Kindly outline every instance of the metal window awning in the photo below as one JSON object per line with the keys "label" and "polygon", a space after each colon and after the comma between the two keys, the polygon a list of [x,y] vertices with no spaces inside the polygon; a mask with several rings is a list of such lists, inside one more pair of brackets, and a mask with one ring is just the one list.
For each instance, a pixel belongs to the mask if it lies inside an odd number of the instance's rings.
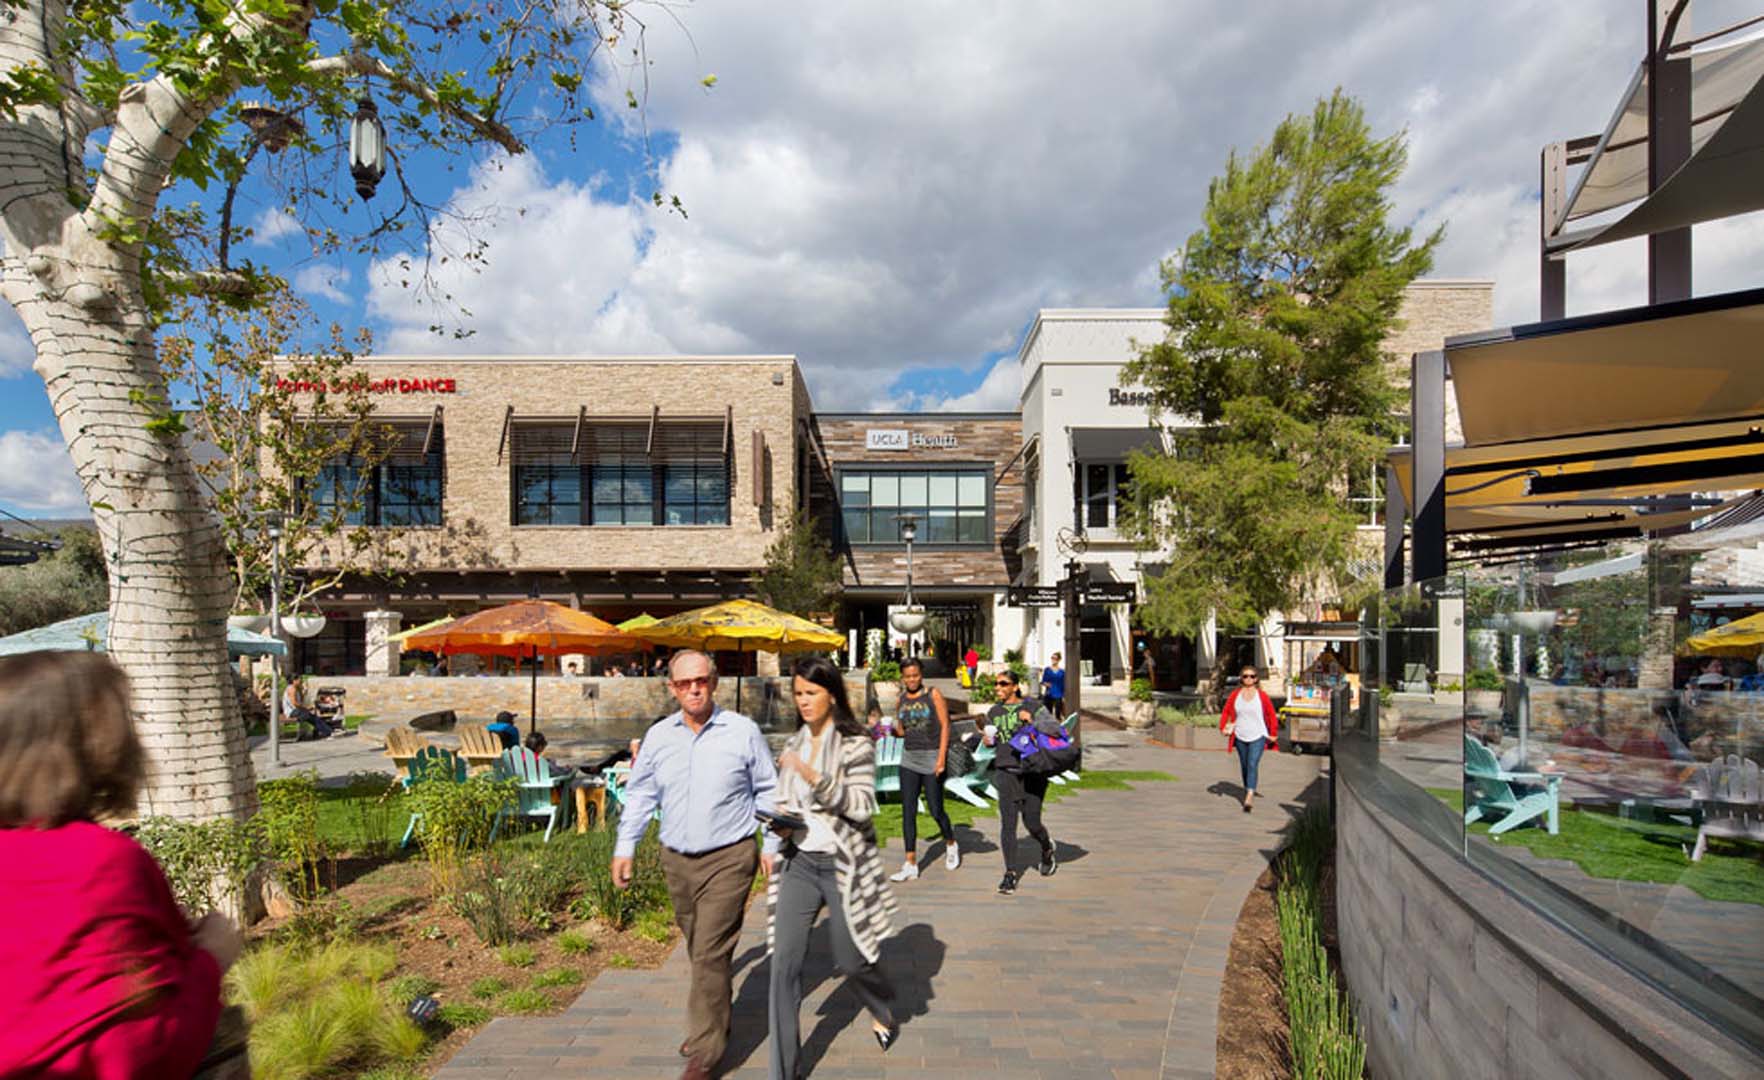
{"label": "metal window awning", "polygon": [[[1550,225],[1544,247],[1553,254],[1655,233],[1764,208],[1764,186],[1756,182],[1764,170],[1764,39],[1755,35],[1743,41],[1690,50],[1690,108],[1689,157],[1651,193],[1648,184],[1648,91],[1646,62],[1638,66],[1624,96],[1573,189]],[[1631,209],[1613,218],[1572,230],[1567,226],[1627,206]]]}
{"label": "metal window awning", "polygon": [[1074,427],[1070,431],[1073,459],[1078,462],[1124,462],[1131,453],[1138,451],[1161,452],[1164,446],[1161,430],[1150,427],[1120,428]]}

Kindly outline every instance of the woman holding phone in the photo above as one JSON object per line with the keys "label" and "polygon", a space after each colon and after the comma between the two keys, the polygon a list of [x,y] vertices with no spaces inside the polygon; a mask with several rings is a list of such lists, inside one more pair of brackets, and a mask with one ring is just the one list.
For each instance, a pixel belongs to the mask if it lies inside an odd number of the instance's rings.
{"label": "woman holding phone", "polygon": [[898,910],[884,877],[875,831],[874,744],[863,724],[852,714],[839,670],[823,657],[800,659],[793,668],[794,699],[803,724],[790,738],[779,760],[778,814],[801,821],[773,823],[785,836],[783,867],[768,880],[768,946],[772,959],[769,991],[771,1080],[797,1080],[800,1074],[800,1013],[802,972],[811,930],[822,907],[830,909],[829,928],[834,961],[872,1017],[873,1036],[886,1052],[898,1030],[891,1006],[893,991],[877,967],[881,940],[893,933]]}

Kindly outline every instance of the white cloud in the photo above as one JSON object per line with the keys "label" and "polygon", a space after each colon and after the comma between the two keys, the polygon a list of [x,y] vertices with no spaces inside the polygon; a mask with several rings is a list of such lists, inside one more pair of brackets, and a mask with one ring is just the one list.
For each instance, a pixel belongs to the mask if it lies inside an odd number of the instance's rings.
{"label": "white cloud", "polygon": [[299,221],[280,207],[272,207],[263,211],[252,223],[252,244],[258,246],[271,245],[287,237],[301,234],[305,231]]}
{"label": "white cloud", "polygon": [[315,264],[304,267],[295,273],[292,283],[299,292],[323,298],[339,304],[348,304],[352,298],[341,288],[351,280],[352,275],[348,268],[326,264]]}
{"label": "white cloud", "polygon": [[89,510],[65,444],[58,433],[10,430],[0,432],[0,503],[24,510],[56,515],[84,516]]}
{"label": "white cloud", "polygon": [[[369,277],[370,305],[387,351],[640,353],[657,351],[796,353],[820,408],[1006,407],[1008,382],[996,364],[978,389],[953,397],[897,377],[974,365],[1014,338],[1038,306],[1160,304],[1155,265],[1197,228],[1207,185],[1233,149],[1252,151],[1287,112],[1304,111],[1338,84],[1365,104],[1375,132],[1409,131],[1412,163],[1393,200],[1399,221],[1448,225],[1435,275],[1495,278],[1498,322],[1536,318],[1536,157],[1542,143],[1595,131],[1604,123],[1640,53],[1643,29],[1636,9],[1595,0],[1527,0],[1498,5],[1407,4],[1392,0],[1320,0],[1304,6],[1156,0],[1080,9],[1050,0],[981,6],[955,0],[886,6],[787,0],[731,0],[686,11],[688,33],[650,33],[648,123],[678,138],[661,165],[662,187],[684,199],[689,218],[661,212],[558,158],[479,167],[456,198],[463,209],[502,208],[481,226],[491,244],[481,273],[459,258],[462,235],[445,233],[455,259],[435,269],[439,288],[472,313],[475,335],[461,343],[428,331],[446,315],[399,284],[411,275],[385,262]],[[1699,229],[1698,291],[1759,283],[1756,222]],[[1571,311],[1634,302],[1641,274],[1633,252],[1615,248],[1570,261]],[[1696,26],[1722,26],[1749,6],[1739,0],[1701,0]],[[603,116],[625,118],[622,85],[606,84]],[[711,71],[720,79],[708,94],[697,80]]]}

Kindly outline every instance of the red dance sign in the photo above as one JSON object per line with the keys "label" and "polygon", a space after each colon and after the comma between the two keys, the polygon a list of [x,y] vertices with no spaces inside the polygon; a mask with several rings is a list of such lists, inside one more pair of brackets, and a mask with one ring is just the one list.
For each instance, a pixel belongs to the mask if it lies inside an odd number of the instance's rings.
{"label": "red dance sign", "polygon": [[276,388],[279,392],[308,393],[330,392],[342,393],[348,390],[362,390],[376,394],[386,393],[401,394],[427,393],[456,394],[456,381],[451,378],[389,378],[382,380],[357,379],[352,382],[334,380],[328,385],[318,380],[290,380],[277,377]]}

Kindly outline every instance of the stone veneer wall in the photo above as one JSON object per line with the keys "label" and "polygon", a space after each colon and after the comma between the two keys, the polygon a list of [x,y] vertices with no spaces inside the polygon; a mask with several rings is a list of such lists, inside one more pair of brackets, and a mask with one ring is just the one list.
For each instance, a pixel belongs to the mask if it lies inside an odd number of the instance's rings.
{"label": "stone veneer wall", "polygon": [[1338,775],[1336,885],[1342,967],[1368,1042],[1370,1075],[1394,1078],[1617,1078],[1764,1075],[1764,1057],[1750,1053],[1457,858],[1436,846],[1353,789],[1350,766]]}
{"label": "stone veneer wall", "polygon": [[[1493,326],[1493,281],[1438,279],[1413,282],[1406,291],[1399,315],[1404,326],[1386,339],[1385,350],[1396,358],[1400,383],[1407,387],[1412,353],[1442,349],[1446,337],[1489,329]],[[1447,393],[1447,441],[1462,440],[1462,432],[1455,395]]]}
{"label": "stone veneer wall", "polygon": [[[346,712],[397,720],[427,712],[452,709],[463,719],[486,720],[505,708],[526,718],[530,709],[531,678],[523,676],[402,677],[312,676],[308,678],[308,692],[322,685],[344,688]],[[677,709],[662,677],[602,678],[541,676],[538,681],[538,708],[541,719],[572,720],[654,718]],[[742,678],[742,711],[753,716],[771,687],[773,715],[780,720],[795,713],[789,678]],[[854,708],[861,708],[867,692],[867,672],[847,673],[847,691]],[[715,698],[723,707],[733,709],[736,702],[736,679],[720,679]]]}

